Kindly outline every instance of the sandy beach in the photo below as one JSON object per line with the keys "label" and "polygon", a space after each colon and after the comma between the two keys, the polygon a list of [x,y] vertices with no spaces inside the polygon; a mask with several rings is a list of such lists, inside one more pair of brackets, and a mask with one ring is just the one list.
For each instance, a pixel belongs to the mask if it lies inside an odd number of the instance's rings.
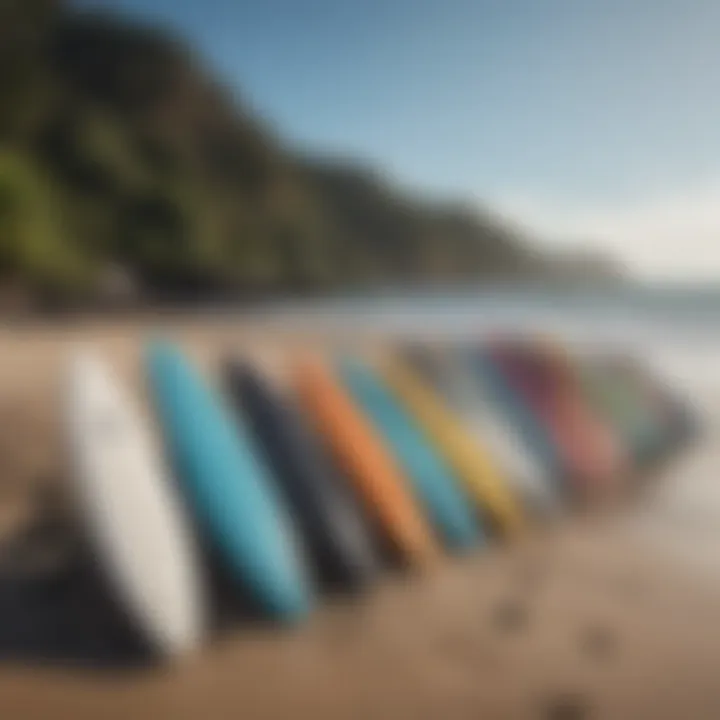
{"label": "sandy beach", "polygon": [[[698,388],[709,422],[704,440],[645,481],[618,506],[584,517],[570,517],[511,546],[496,546],[463,560],[450,559],[429,576],[409,577],[388,573],[378,588],[361,599],[327,599],[306,627],[290,632],[238,623],[220,632],[202,653],[173,668],[95,669],[37,651],[19,653],[17,637],[4,648],[0,631],[0,717],[37,718],[61,715],[77,718],[249,718],[380,719],[528,718],[710,719],[720,717],[720,691],[716,679],[720,651],[720,493],[715,488],[719,463],[720,388]],[[215,321],[189,320],[90,322],[73,326],[0,329],[0,528],[7,543],[39,513],[58,514],[71,526],[72,500],[59,431],[59,388],[64,359],[75,343],[94,342],[136,388],[140,383],[141,339],[158,327],[181,344],[211,375],[217,357],[233,347],[272,363],[296,348],[332,342],[368,342],[355,331],[333,336],[296,329],[228,319]],[[26,601],[3,601],[0,584],[2,623],[12,629],[21,608],[26,624],[29,611]],[[31,583],[23,591],[38,604],[58,590]]]}

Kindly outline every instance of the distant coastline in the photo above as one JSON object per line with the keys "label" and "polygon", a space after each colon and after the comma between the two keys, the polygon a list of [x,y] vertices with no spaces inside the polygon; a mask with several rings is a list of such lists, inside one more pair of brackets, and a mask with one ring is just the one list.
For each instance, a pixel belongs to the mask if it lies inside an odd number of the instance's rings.
{"label": "distant coastline", "polygon": [[0,9],[0,43],[4,71],[0,92],[0,312],[13,312],[13,307],[43,313],[93,308],[100,312],[116,305],[143,307],[224,300],[252,305],[258,298],[307,297],[388,287],[446,287],[496,283],[587,283],[615,281],[624,273],[612,260],[587,253],[563,254],[542,252],[532,238],[474,203],[435,199],[400,188],[381,171],[358,162],[315,156],[288,147],[238,99],[214,79],[188,47],[163,29],[111,14],[82,11],[60,2],[4,3]]}

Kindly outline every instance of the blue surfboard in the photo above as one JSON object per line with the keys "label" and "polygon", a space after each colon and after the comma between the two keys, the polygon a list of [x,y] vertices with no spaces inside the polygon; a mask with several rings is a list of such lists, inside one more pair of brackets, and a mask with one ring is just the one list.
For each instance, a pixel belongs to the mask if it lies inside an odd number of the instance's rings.
{"label": "blue surfboard", "polygon": [[312,603],[311,592],[305,565],[288,517],[267,470],[242,422],[235,418],[204,382],[180,350],[165,342],[155,342],[148,347],[146,359],[151,389],[168,448],[181,484],[207,533],[215,544],[232,574],[268,613],[286,621],[300,620],[309,612]]}
{"label": "blue surfboard", "polygon": [[458,551],[478,544],[484,538],[481,528],[455,478],[439,456],[435,452],[423,433],[377,375],[364,363],[357,358],[341,357],[337,363],[341,379],[355,401],[376,428],[410,483],[414,493],[424,508],[428,516],[448,547]]}

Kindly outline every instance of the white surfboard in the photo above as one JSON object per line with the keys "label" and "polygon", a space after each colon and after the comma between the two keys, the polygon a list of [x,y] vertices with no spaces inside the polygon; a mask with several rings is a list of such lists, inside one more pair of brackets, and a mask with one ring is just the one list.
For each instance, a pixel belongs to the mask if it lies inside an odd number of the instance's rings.
{"label": "white surfboard", "polygon": [[[514,488],[532,510],[544,515],[552,515],[559,512],[559,504],[551,489],[553,482],[540,467],[512,428],[491,408],[474,408],[465,414],[465,418],[478,440],[484,443],[501,465]],[[487,398],[482,399],[488,402]]]}
{"label": "white surfboard", "polygon": [[89,537],[94,543],[108,578],[126,611],[156,650],[165,656],[185,653],[198,645],[204,633],[206,612],[197,551],[180,499],[167,476],[149,428],[140,413],[102,360],[91,352],[82,351],[71,360],[67,379],[66,412],[75,482]]}
{"label": "white surfboard", "polygon": [[[463,419],[476,438],[494,457],[517,493],[531,510],[545,516],[550,516],[559,512],[559,499],[553,489],[553,481],[544,470],[540,458],[535,457],[511,425],[494,406],[489,393],[478,378],[473,377],[465,363],[458,360],[439,373],[445,381],[445,393],[454,409]],[[439,362],[448,362],[443,355]]]}

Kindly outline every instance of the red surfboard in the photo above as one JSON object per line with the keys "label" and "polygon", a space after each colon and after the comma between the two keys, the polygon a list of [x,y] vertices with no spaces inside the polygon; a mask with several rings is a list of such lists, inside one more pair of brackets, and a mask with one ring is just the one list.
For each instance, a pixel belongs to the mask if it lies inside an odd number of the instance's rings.
{"label": "red surfboard", "polygon": [[606,476],[610,478],[618,478],[630,468],[631,462],[630,452],[623,439],[612,426],[608,425],[595,410],[587,398],[577,375],[573,370],[572,359],[568,352],[559,345],[548,345],[544,343],[536,347],[535,354],[536,361],[547,368],[549,373],[554,380],[559,394],[571,409],[572,417],[583,427],[588,440],[596,450],[598,465],[606,467]]}

